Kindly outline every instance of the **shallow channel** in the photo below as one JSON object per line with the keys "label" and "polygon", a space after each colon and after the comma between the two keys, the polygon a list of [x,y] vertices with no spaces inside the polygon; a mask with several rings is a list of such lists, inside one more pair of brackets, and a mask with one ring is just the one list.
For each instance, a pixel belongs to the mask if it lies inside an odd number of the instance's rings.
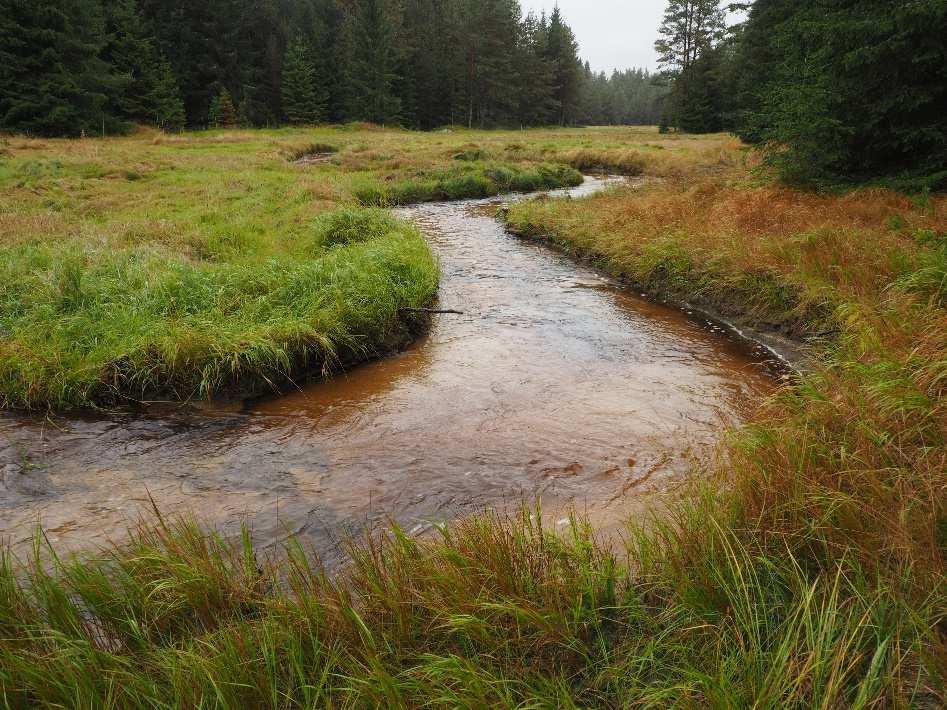
{"label": "shallow channel", "polygon": [[[230,534],[247,520],[261,543],[271,545],[290,534],[299,535],[329,562],[337,558],[340,539],[393,519],[414,531],[488,507],[538,499],[553,512],[574,505],[605,525],[643,511],[680,483],[697,462],[708,460],[725,429],[744,420],[775,387],[764,351],[735,340],[713,323],[631,294],[619,284],[544,247],[508,236],[493,214],[507,198],[421,205],[398,211],[426,232],[443,268],[441,307],[464,313],[438,316],[430,333],[402,354],[368,364],[281,397],[252,402],[236,410],[153,416],[118,414],[42,421],[0,414],[0,537],[24,553],[36,524],[43,524],[51,541],[66,549],[120,541],[129,525],[150,510],[151,498],[164,513],[188,512]],[[601,188],[603,181],[590,178],[583,186],[566,192],[578,197]]]}

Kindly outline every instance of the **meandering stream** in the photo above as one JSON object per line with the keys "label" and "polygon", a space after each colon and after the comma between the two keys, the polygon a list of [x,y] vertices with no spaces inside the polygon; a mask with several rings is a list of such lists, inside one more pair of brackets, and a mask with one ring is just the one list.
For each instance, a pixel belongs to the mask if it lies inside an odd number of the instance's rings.
{"label": "meandering stream", "polygon": [[[634,296],[611,280],[545,248],[508,236],[493,215],[503,198],[412,207],[399,211],[427,233],[443,267],[441,305],[464,314],[438,316],[430,333],[404,353],[356,368],[330,381],[316,383],[282,397],[250,403],[238,410],[154,416],[123,414],[41,421],[8,414],[0,416],[0,537],[24,553],[36,524],[44,525],[52,542],[69,549],[121,540],[128,525],[155,505],[167,513],[187,511],[231,534],[244,519],[261,542],[270,545],[289,533],[299,534],[329,561],[336,557],[340,538],[394,518],[413,531],[487,507],[538,497],[552,511],[575,505],[602,521],[613,521],[642,510],[683,479],[696,461],[707,459],[726,427],[741,422],[774,387],[762,351],[737,342],[706,321]],[[600,188],[601,181],[591,180],[571,193],[582,195]]]}

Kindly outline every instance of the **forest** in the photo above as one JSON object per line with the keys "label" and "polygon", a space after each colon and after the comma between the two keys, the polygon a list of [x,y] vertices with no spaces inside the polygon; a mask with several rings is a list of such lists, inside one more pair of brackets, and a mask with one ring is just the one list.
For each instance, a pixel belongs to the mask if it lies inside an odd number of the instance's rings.
{"label": "forest", "polygon": [[690,133],[733,132],[746,142],[764,147],[768,160],[787,181],[808,185],[853,184],[882,180],[895,187],[917,190],[947,186],[947,2],[936,0],[893,2],[886,0],[762,0],[731,4],[726,9],[743,12],[744,21],[729,25],[724,6],[719,0],[670,0],[656,45],[664,74],[674,87],[663,116],[664,123]]}
{"label": "forest", "polygon": [[361,121],[426,129],[453,124],[473,127],[634,123],[657,124],[668,87],[646,71],[615,72],[612,77],[596,73],[579,59],[575,36],[557,8],[550,16],[524,15],[517,0],[213,0],[196,4],[185,0],[39,0],[1,0],[0,11],[0,129],[43,135],[98,135],[125,132],[133,121],[169,129]]}

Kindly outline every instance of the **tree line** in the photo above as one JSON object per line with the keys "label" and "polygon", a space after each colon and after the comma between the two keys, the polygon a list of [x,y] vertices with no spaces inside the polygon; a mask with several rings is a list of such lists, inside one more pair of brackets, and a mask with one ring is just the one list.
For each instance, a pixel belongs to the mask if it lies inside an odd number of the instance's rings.
{"label": "tree line", "polygon": [[654,122],[665,93],[646,72],[617,72],[610,76],[594,73],[578,59],[577,39],[557,8],[549,15],[523,14],[517,0],[149,0],[0,0],[0,129],[46,135],[110,134],[125,131],[134,122],[165,128],[362,121],[427,129],[450,124],[484,127]]}
{"label": "tree line", "polygon": [[732,131],[749,143],[763,146],[768,160],[790,181],[815,184],[875,181],[879,179],[909,187],[947,187],[947,0],[763,0],[726,6],[745,13],[744,20],[730,27],[720,0],[670,0],[656,45],[664,72],[674,86],[664,114],[665,126],[689,132]]}

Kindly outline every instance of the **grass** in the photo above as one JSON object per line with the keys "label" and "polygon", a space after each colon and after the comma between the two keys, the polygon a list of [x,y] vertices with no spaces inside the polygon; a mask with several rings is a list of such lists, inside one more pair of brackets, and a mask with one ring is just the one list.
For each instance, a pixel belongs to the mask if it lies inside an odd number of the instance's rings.
{"label": "grass", "polygon": [[[709,178],[705,171],[579,200],[514,204],[507,215],[512,230],[526,237],[545,240],[595,263],[659,297],[699,304],[760,328],[782,332],[809,343],[811,370],[763,410],[751,425],[734,436],[715,479],[724,493],[712,509],[727,511],[720,524],[724,530],[765,553],[767,566],[799,565],[809,582],[839,573],[847,580],[871,580],[907,609],[927,629],[925,641],[900,668],[911,668],[910,683],[932,683],[942,703],[947,656],[943,626],[947,607],[947,325],[945,263],[947,240],[947,197],[909,197],[883,189],[864,189],[833,196],[789,190],[736,167]],[[708,563],[702,536],[719,513],[703,510],[695,523],[682,523],[662,550],[692,550],[678,562],[684,574]],[[878,636],[869,650],[843,652],[849,663],[887,652],[891,640]],[[838,602],[852,609],[875,593],[842,585]],[[906,695],[884,695],[886,704],[910,705]],[[875,633],[877,621],[862,622]]]}
{"label": "grass", "polygon": [[[898,593],[852,559],[816,573],[788,554],[776,555],[728,527],[708,506],[698,504],[651,532],[632,531],[626,553],[602,548],[577,518],[569,535],[556,536],[543,529],[538,510],[509,518],[486,515],[438,531],[437,537],[418,542],[398,529],[351,550],[350,564],[343,576],[326,575],[299,546],[291,545],[279,563],[257,557],[246,532],[241,543],[227,543],[184,520],[138,529],[128,545],[79,560],[46,559],[40,542],[33,562],[16,575],[8,559],[0,572],[0,695],[6,707],[425,707],[857,707],[936,703],[930,684],[934,668],[922,652],[931,645],[931,601],[908,607]],[[703,535],[691,540],[684,531],[700,523]]]}
{"label": "grass", "polygon": [[[603,547],[579,518],[564,536],[544,531],[539,510],[508,518],[491,513],[441,529],[419,541],[398,530],[353,547],[343,572],[329,575],[295,543],[271,560],[254,553],[249,531],[234,544],[184,519],[145,525],[120,547],[62,560],[40,542],[33,560],[4,559],[0,569],[0,697],[7,706],[174,707],[574,707],[935,708],[947,704],[947,309],[947,197],[909,197],[877,188],[823,196],[789,190],[752,171],[755,160],[727,137],[691,138],[630,130],[425,135],[355,129],[297,142],[338,142],[340,150],[318,174],[332,175],[332,190],[349,205],[366,179],[385,186],[432,174],[477,176],[486,165],[554,163],[632,167],[640,155],[645,174],[661,179],[579,200],[544,200],[514,205],[507,216],[514,230],[579,254],[659,295],[703,304],[736,318],[808,341],[813,363],[745,428],[731,435],[716,468],[698,472],[706,486],[645,527],[630,528],[625,544]],[[382,213],[353,209],[306,221],[302,234],[340,234],[341,250],[366,247],[363,223],[386,223]],[[239,152],[241,134],[223,135],[207,150]],[[57,285],[60,299],[74,298],[76,280],[67,269]],[[30,170],[21,180],[47,186],[51,166]]]}
{"label": "grass", "polygon": [[20,244],[6,248],[0,272],[1,327],[10,335],[0,348],[0,401],[6,408],[53,409],[154,398],[181,400],[218,396],[229,389],[245,394],[282,386],[288,380],[312,370],[330,372],[337,364],[354,362],[404,342],[419,326],[400,309],[423,306],[433,298],[438,280],[436,265],[420,233],[378,211],[348,209],[325,213],[311,222],[309,232],[276,257],[263,258],[239,254],[190,260],[149,245],[120,250],[73,243]]}
{"label": "grass", "polygon": [[583,180],[582,176],[576,169],[560,164],[541,164],[525,167],[467,161],[465,166],[419,171],[415,177],[388,182],[370,178],[358,184],[354,189],[355,198],[363,205],[391,206],[425,202],[488,197],[511,192],[530,192],[579,185]]}
{"label": "grass", "polygon": [[[418,232],[373,210],[356,213],[357,206],[402,204],[424,200],[475,197],[577,184],[582,178],[574,169],[540,157],[512,156],[490,147],[472,149],[476,160],[456,161],[458,152],[482,135],[494,143],[502,133],[417,134],[358,125],[333,128],[257,131],[218,131],[173,135],[144,131],[130,137],[97,140],[37,140],[13,136],[0,138],[0,408],[45,411],[247,395],[286,388],[306,376],[324,374],[403,344],[424,325],[405,310],[424,306],[434,298],[437,286],[436,265]],[[537,132],[529,134],[530,145],[554,139],[557,146],[589,139],[581,132]]]}

